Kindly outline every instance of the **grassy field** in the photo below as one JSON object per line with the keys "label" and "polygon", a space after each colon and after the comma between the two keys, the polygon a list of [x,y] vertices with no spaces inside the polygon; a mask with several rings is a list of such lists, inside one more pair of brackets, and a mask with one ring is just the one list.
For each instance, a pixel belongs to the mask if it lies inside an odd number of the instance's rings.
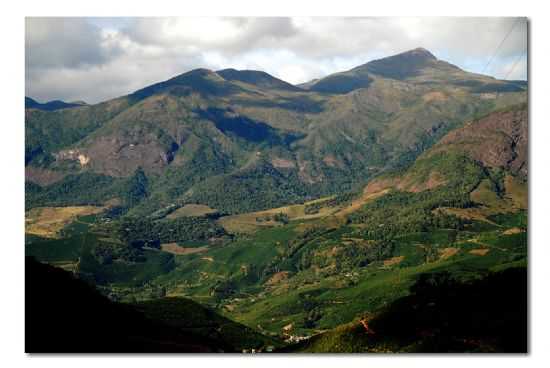
{"label": "grassy field", "polygon": [[187,204],[179,208],[167,216],[168,219],[174,219],[179,217],[183,217],[204,216],[210,214],[217,213],[217,210],[211,208],[205,205],[197,204]]}
{"label": "grassy field", "polygon": [[339,208],[329,207],[321,207],[318,213],[312,214],[306,214],[305,211],[306,206],[320,201],[322,202],[331,199],[329,197],[318,200],[295,205],[287,206],[261,211],[223,217],[218,221],[228,232],[237,234],[242,233],[251,233],[259,229],[268,227],[279,226],[282,224],[274,219],[262,220],[264,218],[279,214],[287,215],[289,220],[308,220],[326,217],[334,213]]}
{"label": "grassy field", "polygon": [[[387,193],[387,190],[376,193],[371,193],[365,192],[345,203],[336,205],[329,203],[335,196],[325,197],[299,204],[280,207],[262,211],[239,214],[220,218],[219,222],[228,232],[236,234],[250,234],[260,229],[268,227],[281,226],[282,224],[274,219],[265,219],[279,214],[283,214],[287,216],[289,221],[302,221],[315,220],[333,217],[333,215],[343,218],[348,214],[356,210],[369,201]],[[317,211],[313,213],[307,213],[307,206],[318,205]]]}
{"label": "grassy field", "polygon": [[95,214],[102,212],[106,207],[90,206],[71,206],[69,207],[42,207],[34,208],[28,211],[25,216],[25,233],[47,238],[55,238],[59,236],[59,231],[69,224],[76,220],[78,216],[83,216]]}
{"label": "grassy field", "polygon": [[208,248],[207,246],[195,247],[187,247],[181,246],[176,243],[166,243],[161,245],[161,249],[162,251],[177,255],[182,255],[207,252]]}
{"label": "grassy field", "polygon": [[[28,256],[33,256],[41,261],[50,263],[66,269],[75,270],[84,249],[94,247],[100,240],[102,236],[90,232],[91,226],[95,223],[97,211],[96,212],[95,207],[80,213],[93,213],[89,214],[71,217],[72,222],[67,222],[64,227],[57,230],[57,233],[62,232],[63,237],[57,238],[44,237],[30,233],[25,233],[25,254]],[[64,213],[74,213],[74,211],[67,211]],[[64,211],[55,211],[59,213]]]}

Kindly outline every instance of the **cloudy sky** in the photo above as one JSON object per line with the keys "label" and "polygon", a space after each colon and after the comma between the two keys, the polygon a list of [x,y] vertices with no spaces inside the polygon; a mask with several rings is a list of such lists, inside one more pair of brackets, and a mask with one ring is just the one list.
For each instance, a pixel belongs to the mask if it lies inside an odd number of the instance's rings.
{"label": "cloudy sky", "polygon": [[227,68],[263,70],[290,83],[300,83],[335,72],[346,70],[374,59],[390,55],[418,47],[426,48],[439,58],[450,62],[466,70],[509,79],[527,79],[527,21],[523,18],[392,18],[219,18],[195,17],[191,18],[27,18],[25,39],[26,65],[26,95],[41,101],[60,99],[67,101],[83,100],[89,103],[94,103],[129,93],[143,87],[198,67],[203,67],[215,70]]}

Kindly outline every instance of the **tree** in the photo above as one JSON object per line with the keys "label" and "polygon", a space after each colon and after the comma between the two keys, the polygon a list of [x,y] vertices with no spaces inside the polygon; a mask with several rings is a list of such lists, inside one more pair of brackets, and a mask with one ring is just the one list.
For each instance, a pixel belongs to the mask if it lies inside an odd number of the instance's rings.
{"label": "tree", "polygon": [[127,185],[127,190],[124,194],[126,204],[128,207],[132,207],[139,203],[143,199],[148,196],[148,180],[142,168],[138,167],[134,173],[133,176],[129,178]]}
{"label": "tree", "polygon": [[456,242],[458,234],[458,231],[454,229],[453,229],[448,232],[448,240],[450,244],[454,244]]}

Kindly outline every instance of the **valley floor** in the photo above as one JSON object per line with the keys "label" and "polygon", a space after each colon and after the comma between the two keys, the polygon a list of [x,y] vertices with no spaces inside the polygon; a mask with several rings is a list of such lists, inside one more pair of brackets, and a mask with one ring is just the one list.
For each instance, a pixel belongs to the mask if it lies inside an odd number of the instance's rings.
{"label": "valley floor", "polygon": [[[406,234],[393,238],[389,250],[375,247],[380,243],[361,237],[362,226],[342,223],[336,215],[314,220],[290,217],[288,223],[273,222],[256,226],[253,231],[237,236],[227,244],[165,244],[160,249],[144,247],[139,260],[98,260],[94,250],[98,243],[121,247],[123,243],[104,229],[108,221],[97,214],[81,216],[64,228],[63,237],[45,238],[32,234],[27,235],[26,254],[69,270],[94,283],[99,290],[113,300],[131,303],[167,297],[183,297],[191,299],[270,338],[292,344],[299,342],[305,351],[319,351],[317,336],[314,345],[303,345],[303,341],[336,328],[352,327],[367,315],[374,315],[396,301],[407,297],[420,278],[426,275],[450,274],[453,280],[468,282],[514,267],[527,267],[527,236],[524,225],[526,213],[522,211],[503,215],[489,216],[490,221],[473,221],[461,231],[446,229]],[[373,249],[384,254],[369,254]],[[256,215],[244,215],[255,220]]]}

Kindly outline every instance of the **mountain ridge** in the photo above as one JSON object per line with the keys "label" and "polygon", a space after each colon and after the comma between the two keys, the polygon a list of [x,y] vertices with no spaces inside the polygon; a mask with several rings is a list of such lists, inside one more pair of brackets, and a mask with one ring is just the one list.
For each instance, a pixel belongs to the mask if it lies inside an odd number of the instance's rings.
{"label": "mountain ridge", "polygon": [[48,111],[52,111],[70,108],[76,107],[87,106],[87,103],[80,101],[70,102],[66,102],[59,100],[54,100],[43,103],[40,103],[30,97],[25,96],[25,109],[36,109]]}
{"label": "mountain ridge", "polygon": [[[419,154],[445,130],[473,117],[526,99],[526,93],[520,85],[476,76],[457,69],[453,75],[422,67],[422,73],[411,78],[388,78],[372,72],[373,65],[376,70],[394,69],[397,76],[403,75],[397,61],[411,58],[427,65],[445,65],[426,50],[417,49],[409,52],[373,61],[348,71],[321,79],[307,90],[295,87],[264,72],[250,71],[196,69],[138,90],[129,95],[92,106],[39,113],[28,108],[26,120],[26,160],[29,170],[28,179],[46,187],[71,175],[106,175],[120,182],[142,167],[153,183],[151,197],[142,203],[139,211],[152,211],[182,201],[202,201],[226,211],[239,201],[247,203],[247,194],[224,204],[204,193],[214,193],[216,186],[231,187],[232,177],[244,179],[242,187],[260,193],[263,199],[246,205],[242,210],[260,210],[283,205],[284,194],[269,196],[267,188],[277,188],[280,176],[286,178],[293,201],[302,201],[360,187],[372,177]],[[265,190],[258,188],[258,178],[266,179]],[[447,84],[442,77],[450,77]]]}

